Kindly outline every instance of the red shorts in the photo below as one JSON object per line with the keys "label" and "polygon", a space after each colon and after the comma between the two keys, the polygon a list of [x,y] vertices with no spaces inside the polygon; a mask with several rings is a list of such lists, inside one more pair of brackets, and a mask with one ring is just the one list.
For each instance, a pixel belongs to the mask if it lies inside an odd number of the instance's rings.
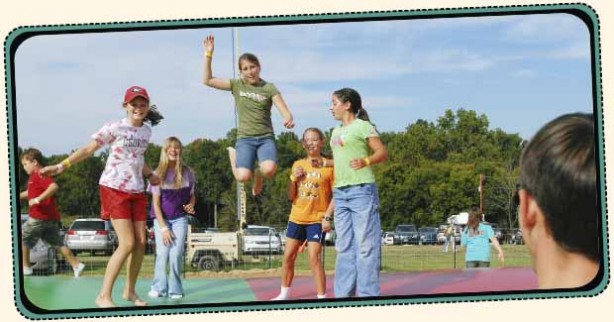
{"label": "red shorts", "polygon": [[133,221],[147,221],[147,206],[148,200],[144,192],[138,193],[130,193],[100,185],[101,211],[101,218],[105,220],[114,219],[130,219]]}

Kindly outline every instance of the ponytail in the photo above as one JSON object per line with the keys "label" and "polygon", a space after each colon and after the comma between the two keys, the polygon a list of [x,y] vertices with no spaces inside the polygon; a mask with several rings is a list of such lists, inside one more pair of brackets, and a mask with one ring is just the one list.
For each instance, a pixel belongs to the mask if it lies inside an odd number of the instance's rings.
{"label": "ponytail", "polygon": [[159,113],[159,112],[156,105],[151,105],[149,110],[148,113],[144,119],[144,121],[148,122],[152,125],[150,126],[155,126],[160,123],[160,121],[165,118]]}

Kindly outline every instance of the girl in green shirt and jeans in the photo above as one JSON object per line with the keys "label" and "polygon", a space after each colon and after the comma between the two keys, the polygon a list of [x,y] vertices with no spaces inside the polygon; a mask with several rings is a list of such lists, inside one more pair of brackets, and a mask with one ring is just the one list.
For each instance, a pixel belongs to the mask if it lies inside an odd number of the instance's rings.
{"label": "girl in green shirt and jeans", "polygon": [[371,296],[380,296],[379,276],[381,245],[381,229],[379,209],[380,203],[374,176],[371,165],[384,162],[388,157],[388,153],[375,128],[369,121],[368,115],[362,106],[361,97],[354,89],[344,88],[333,93],[331,110],[334,118],[343,123],[333,130],[330,142],[334,158],[334,169],[335,181],[333,195],[335,205],[334,222],[337,235],[336,244],[337,256],[334,288],[336,297]]}

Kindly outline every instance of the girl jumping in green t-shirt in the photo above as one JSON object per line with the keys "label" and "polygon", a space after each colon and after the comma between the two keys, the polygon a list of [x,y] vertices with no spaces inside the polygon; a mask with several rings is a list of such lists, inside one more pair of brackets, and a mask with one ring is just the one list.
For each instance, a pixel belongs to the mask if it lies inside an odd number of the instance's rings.
{"label": "girl jumping in green t-shirt", "polygon": [[228,147],[233,174],[237,181],[244,182],[250,181],[254,176],[254,165],[257,160],[259,165],[252,191],[253,195],[258,195],[262,189],[262,177],[270,178],[276,173],[278,161],[273,128],[271,118],[271,108],[274,103],[284,119],[284,126],[289,129],[295,127],[293,117],[289,109],[275,85],[260,78],[261,67],[258,58],[253,54],[245,53],[238,58],[241,79],[221,79],[213,76],[211,64],[214,50],[214,35],[208,35],[204,41],[205,53],[204,84],[217,89],[231,91],[234,97],[238,115],[237,141],[235,148]]}

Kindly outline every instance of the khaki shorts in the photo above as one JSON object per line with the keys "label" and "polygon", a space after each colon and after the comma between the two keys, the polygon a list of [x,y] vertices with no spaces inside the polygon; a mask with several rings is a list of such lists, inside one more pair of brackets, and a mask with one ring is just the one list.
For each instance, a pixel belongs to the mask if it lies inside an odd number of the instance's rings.
{"label": "khaki shorts", "polygon": [[33,248],[37,243],[39,238],[46,242],[52,246],[57,247],[63,246],[63,242],[60,237],[60,233],[59,229],[61,225],[59,221],[51,220],[42,220],[31,218],[22,226],[22,238],[25,245],[29,248]]}

